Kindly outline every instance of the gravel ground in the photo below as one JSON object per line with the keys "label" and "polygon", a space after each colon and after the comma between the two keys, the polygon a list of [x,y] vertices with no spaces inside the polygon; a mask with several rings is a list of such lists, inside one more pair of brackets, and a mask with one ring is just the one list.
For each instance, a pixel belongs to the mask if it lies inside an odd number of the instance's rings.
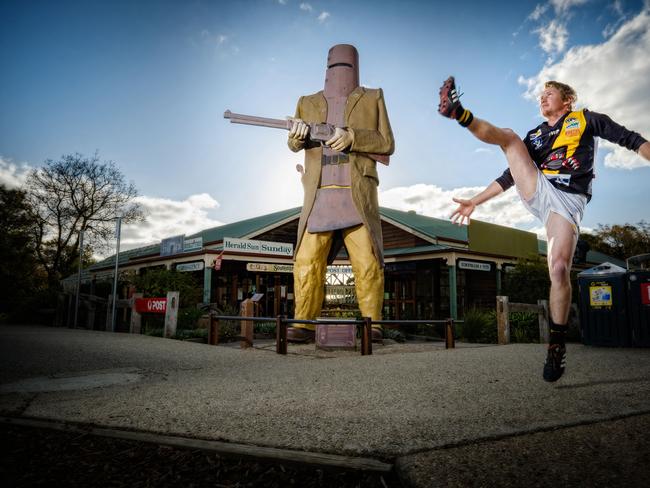
{"label": "gravel ground", "polygon": [[11,487],[63,486],[70,487],[204,487],[299,487],[303,488],[318,487],[346,488],[369,487],[400,488],[401,484],[394,475],[384,476],[372,473],[328,471],[308,466],[289,465],[221,457],[214,453],[192,450],[183,450],[160,445],[45,429],[4,425],[0,425],[0,486]]}
{"label": "gravel ground", "polygon": [[564,428],[490,441],[479,442],[469,445],[436,450],[399,459],[397,467],[404,470],[406,483],[416,488],[425,488],[438,486],[448,488],[490,487],[513,488],[558,488],[562,487],[617,488],[650,488],[650,415],[646,414],[591,424]]}

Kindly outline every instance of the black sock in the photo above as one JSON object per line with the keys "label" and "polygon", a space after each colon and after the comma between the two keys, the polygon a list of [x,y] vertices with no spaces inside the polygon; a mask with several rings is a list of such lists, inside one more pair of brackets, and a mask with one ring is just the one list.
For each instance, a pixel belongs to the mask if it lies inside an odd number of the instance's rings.
{"label": "black sock", "polygon": [[550,320],[550,335],[549,344],[556,344],[565,345],[567,332],[568,332],[568,325],[557,324]]}
{"label": "black sock", "polygon": [[471,123],[474,117],[471,111],[463,108],[461,104],[457,109],[457,113],[461,114],[457,118],[458,123],[463,127],[468,127]]}

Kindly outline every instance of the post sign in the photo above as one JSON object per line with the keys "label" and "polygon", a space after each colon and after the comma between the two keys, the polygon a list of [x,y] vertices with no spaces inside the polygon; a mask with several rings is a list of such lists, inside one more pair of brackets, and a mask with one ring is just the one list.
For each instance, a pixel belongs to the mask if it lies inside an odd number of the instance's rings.
{"label": "post sign", "polygon": [[225,237],[223,241],[223,247],[224,251],[240,253],[277,255],[289,257],[293,256],[293,243],[288,243],[263,241]]}
{"label": "post sign", "polygon": [[135,308],[137,313],[146,313],[165,314],[167,307],[167,298],[137,298],[135,301]]}

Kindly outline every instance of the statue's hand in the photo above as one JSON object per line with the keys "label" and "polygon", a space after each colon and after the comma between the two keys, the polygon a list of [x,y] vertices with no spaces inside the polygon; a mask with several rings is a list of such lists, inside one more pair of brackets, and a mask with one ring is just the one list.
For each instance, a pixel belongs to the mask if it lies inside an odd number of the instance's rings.
{"label": "statue's hand", "polygon": [[287,119],[291,121],[292,125],[288,135],[289,138],[295,140],[304,141],[308,134],[309,130],[309,126],[302,120],[298,118],[287,117]]}
{"label": "statue's hand", "polygon": [[334,134],[329,140],[325,142],[325,145],[328,146],[335,151],[341,152],[352,145],[354,141],[354,135],[352,131],[337,127],[336,126]]}

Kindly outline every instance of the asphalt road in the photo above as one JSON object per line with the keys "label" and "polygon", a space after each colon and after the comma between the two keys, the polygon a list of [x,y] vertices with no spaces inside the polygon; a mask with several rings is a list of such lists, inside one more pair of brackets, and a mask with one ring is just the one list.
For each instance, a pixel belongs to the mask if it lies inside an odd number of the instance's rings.
{"label": "asphalt road", "polygon": [[243,350],[230,346],[211,346],[143,336],[39,327],[0,326],[0,412],[7,418],[40,419],[190,439],[200,439],[257,449],[277,449],[281,456],[310,454],[365,460],[392,465],[406,486],[559,486],[586,486],[601,486],[634,486],[648,478],[650,443],[647,437],[650,409],[650,350],[594,348],[569,344],[567,375],[554,385],[540,379],[545,347],[537,344],[467,347],[446,350],[438,343],[375,346],[372,357],[352,353],[316,353],[312,346],[290,346],[288,356],[275,355],[272,346]]}

